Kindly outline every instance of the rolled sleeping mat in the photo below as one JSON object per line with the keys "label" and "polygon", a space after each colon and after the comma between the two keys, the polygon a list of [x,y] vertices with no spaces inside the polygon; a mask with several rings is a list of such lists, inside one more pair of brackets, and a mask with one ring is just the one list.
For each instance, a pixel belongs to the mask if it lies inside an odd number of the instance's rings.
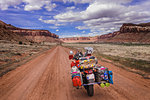
{"label": "rolled sleeping mat", "polygon": [[112,71],[108,71],[109,73],[109,83],[112,84],[113,84],[113,72]]}

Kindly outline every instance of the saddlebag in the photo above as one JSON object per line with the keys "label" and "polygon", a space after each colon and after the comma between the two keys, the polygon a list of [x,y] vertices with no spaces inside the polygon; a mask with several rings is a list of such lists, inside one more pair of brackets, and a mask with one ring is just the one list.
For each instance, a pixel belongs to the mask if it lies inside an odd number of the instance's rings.
{"label": "saddlebag", "polygon": [[83,85],[81,84],[81,80],[80,76],[74,76],[72,80],[74,88],[75,87]]}
{"label": "saddlebag", "polygon": [[73,66],[71,70],[71,73],[73,85],[74,87],[81,86],[83,84],[82,75],[79,69],[75,66]]}
{"label": "saddlebag", "polygon": [[105,81],[109,83],[113,84],[113,75],[112,71],[109,71],[108,68],[101,66],[102,67],[98,67],[96,68],[95,77],[96,75],[95,80],[96,82],[100,82]]}

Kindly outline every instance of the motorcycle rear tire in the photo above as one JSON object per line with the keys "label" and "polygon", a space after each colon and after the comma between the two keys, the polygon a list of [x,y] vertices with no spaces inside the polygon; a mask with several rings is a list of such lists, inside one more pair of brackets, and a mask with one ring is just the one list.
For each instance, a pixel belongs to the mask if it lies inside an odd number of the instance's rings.
{"label": "motorcycle rear tire", "polygon": [[85,86],[84,87],[87,91],[87,86]]}
{"label": "motorcycle rear tire", "polygon": [[94,94],[94,90],[93,85],[89,85],[88,87],[87,85],[87,90],[88,96],[93,96]]}

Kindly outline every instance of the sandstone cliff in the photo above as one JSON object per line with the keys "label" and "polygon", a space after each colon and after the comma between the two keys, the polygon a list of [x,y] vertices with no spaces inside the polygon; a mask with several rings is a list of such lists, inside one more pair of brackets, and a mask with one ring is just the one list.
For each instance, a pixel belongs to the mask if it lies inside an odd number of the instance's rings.
{"label": "sandstone cliff", "polygon": [[14,33],[20,35],[24,37],[29,40],[31,40],[35,42],[44,42],[42,41],[49,42],[55,42],[55,40],[58,40],[59,36],[53,33],[51,33],[47,30],[37,30],[23,29],[19,29],[15,30],[10,30]]}
{"label": "sandstone cliff", "polygon": [[74,42],[93,42],[98,38],[96,37],[71,37],[67,38],[60,38],[61,41],[66,42],[71,42],[69,43]]}
{"label": "sandstone cliff", "polygon": [[121,30],[111,33],[102,35],[93,37],[76,37],[64,38],[60,39],[64,42],[118,42],[116,43],[120,42],[119,43],[127,42],[134,43],[132,42],[137,43],[150,43],[150,23],[135,24],[129,23],[125,23],[127,24],[123,24],[120,29]]}
{"label": "sandstone cliff", "polygon": [[121,28],[120,27],[120,32],[123,33],[146,33],[150,32],[150,23],[141,24],[137,24],[127,23],[128,24],[123,24]]}
{"label": "sandstone cliff", "polygon": [[[28,42],[28,40],[22,36],[16,34],[11,31],[9,31],[11,30],[7,28],[11,26],[11,25],[5,23],[1,21],[0,22],[0,40],[6,40],[16,42],[14,41],[19,41]],[[12,28],[13,28],[12,26],[11,29]],[[14,27],[14,28],[15,28],[16,27]]]}
{"label": "sandstone cliff", "polygon": [[[24,29],[18,28],[14,26],[10,25],[12,24],[7,24],[1,21],[0,22],[0,26],[1,30],[0,33],[1,31],[0,39],[6,39],[6,36],[8,39],[10,35],[11,36],[9,40],[12,39],[16,41],[17,40],[19,40],[14,38],[16,37],[25,38],[22,40],[26,40],[36,42],[44,42],[42,41],[49,42],[57,42],[59,41],[58,37],[59,39],[59,36],[55,34],[50,32],[47,30],[40,30]],[[4,31],[5,29],[5,33]],[[13,39],[12,37],[13,35]]]}
{"label": "sandstone cliff", "polygon": [[137,43],[150,43],[150,23],[135,24],[129,23],[125,23],[127,24],[123,24],[119,31],[112,33],[107,34],[99,36],[98,38],[98,42],[127,42],[134,43],[132,42]]}
{"label": "sandstone cliff", "polygon": [[105,34],[103,35],[97,36],[97,40],[102,39],[107,39],[115,37],[115,36],[120,34],[120,32],[118,30],[117,32]]}

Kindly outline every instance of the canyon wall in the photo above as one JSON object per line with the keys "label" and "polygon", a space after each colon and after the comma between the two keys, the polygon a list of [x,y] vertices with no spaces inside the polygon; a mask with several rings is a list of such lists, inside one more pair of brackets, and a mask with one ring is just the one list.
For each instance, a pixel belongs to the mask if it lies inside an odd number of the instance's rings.
{"label": "canyon wall", "polygon": [[123,42],[132,43],[150,43],[150,23],[135,24],[129,23],[125,23],[127,24],[123,24],[121,27],[119,31],[103,35],[99,36],[97,41],[95,42],[116,42],[119,43],[117,42],[125,43]]}
{"label": "canyon wall", "polygon": [[[2,29],[5,30],[5,33],[4,35],[4,32],[1,31],[1,35],[0,39],[4,39],[5,39],[5,34],[9,38],[9,36],[7,34],[9,34],[10,36],[10,32],[12,36],[13,35],[14,35],[18,37],[22,37],[26,40],[36,42],[58,42],[59,40],[59,36],[55,34],[50,32],[47,30],[40,30],[26,29],[18,28],[14,26],[10,25],[12,24],[7,24],[1,21],[0,22],[0,27],[2,31]],[[13,36],[13,40],[15,37]],[[2,37],[3,35],[3,38]]]}
{"label": "canyon wall", "polygon": [[150,32],[150,23],[141,24],[137,24],[127,23],[128,24],[123,24],[121,28],[120,29],[120,33],[146,33]]}
{"label": "canyon wall", "polygon": [[93,42],[98,39],[96,38],[98,37],[71,37],[67,38],[60,38],[61,41],[66,42],[72,43],[75,42]]}
{"label": "canyon wall", "polygon": [[123,24],[120,28],[120,30],[115,32],[106,34],[93,37],[78,37],[62,38],[61,40],[64,42],[104,42],[123,43],[127,42],[128,43],[150,43],[150,23],[134,24],[130,23],[127,23]]}
{"label": "canyon wall", "polygon": [[[29,42],[27,39],[22,36],[16,34],[11,31],[9,27],[12,25],[10,25],[5,23],[1,21],[0,22],[0,40],[5,40],[14,42],[18,41]],[[14,27],[10,27],[14,29],[16,28]]]}
{"label": "canyon wall", "polygon": [[59,37],[59,36],[55,34],[50,32],[47,30],[37,30],[23,29],[19,29],[15,30],[11,30],[12,32],[22,36],[29,40],[31,40],[35,42],[41,42],[45,41],[46,42],[55,42],[55,39],[56,41]]}

